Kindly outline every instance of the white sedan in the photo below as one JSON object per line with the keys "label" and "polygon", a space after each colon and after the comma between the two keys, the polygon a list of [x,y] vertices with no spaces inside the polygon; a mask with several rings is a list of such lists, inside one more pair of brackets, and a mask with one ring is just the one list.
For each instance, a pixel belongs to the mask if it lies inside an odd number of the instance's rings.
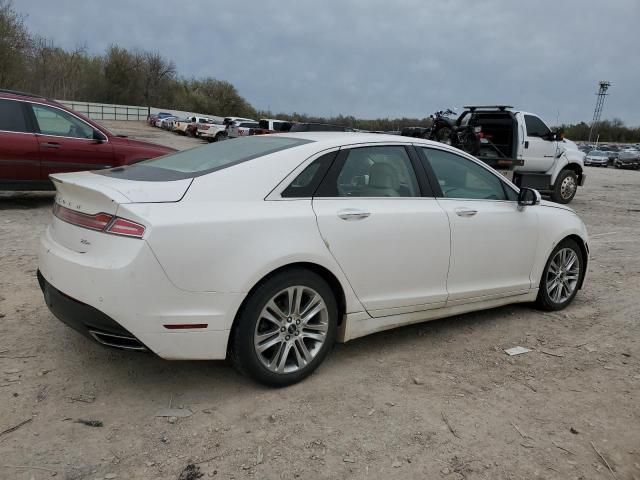
{"label": "white sedan", "polygon": [[57,190],[53,220],[41,239],[38,276],[47,304],[56,317],[103,345],[134,350],[149,350],[166,359],[225,359],[228,355],[239,369],[265,385],[283,386],[299,381],[315,370],[335,344],[394,327],[519,302],[535,302],[541,309],[558,310],[570,304],[583,283],[588,261],[587,233],[583,222],[569,207],[543,201],[535,190],[517,188],[496,172],[465,153],[442,144],[414,138],[358,133],[317,132],[246,137],[232,142],[221,142],[110,170],[51,175]]}

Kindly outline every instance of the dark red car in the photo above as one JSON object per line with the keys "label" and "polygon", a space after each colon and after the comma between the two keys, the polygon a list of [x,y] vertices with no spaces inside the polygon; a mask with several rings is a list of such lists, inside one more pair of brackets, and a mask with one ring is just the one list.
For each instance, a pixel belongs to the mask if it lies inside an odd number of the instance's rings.
{"label": "dark red car", "polygon": [[53,189],[49,174],[87,170],[94,170],[126,165],[174,152],[174,149],[155,144],[114,135],[102,126],[54,101],[28,94],[0,89],[0,190],[48,190]]}

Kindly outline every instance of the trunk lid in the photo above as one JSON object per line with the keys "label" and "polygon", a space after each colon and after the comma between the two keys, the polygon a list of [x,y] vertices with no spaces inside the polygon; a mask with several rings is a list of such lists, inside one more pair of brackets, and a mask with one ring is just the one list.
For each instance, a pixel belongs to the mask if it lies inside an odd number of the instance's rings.
{"label": "trunk lid", "polygon": [[[192,179],[169,181],[141,181],[125,180],[96,174],[89,172],[71,173],[50,175],[57,192],[55,202],[62,207],[91,216],[102,213],[116,217],[119,205],[137,203],[159,203],[180,201],[191,184]],[[114,246],[139,241],[107,234],[103,232],[81,227],[54,217],[49,232],[53,240],[67,248],[79,253],[105,252]]]}
{"label": "trunk lid", "polygon": [[89,172],[77,172],[51,175],[50,177],[57,191],[57,202],[64,206],[85,213],[92,214],[102,212],[114,214],[119,204],[130,203],[151,203],[174,202],[180,201],[188,189],[192,181],[191,178],[169,181],[141,181],[121,179]]}

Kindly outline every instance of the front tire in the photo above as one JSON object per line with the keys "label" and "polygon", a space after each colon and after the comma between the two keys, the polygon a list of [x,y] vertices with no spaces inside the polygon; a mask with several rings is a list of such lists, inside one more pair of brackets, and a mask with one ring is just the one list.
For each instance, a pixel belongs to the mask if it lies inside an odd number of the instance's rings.
{"label": "front tire", "polygon": [[338,308],[333,292],[325,280],[313,272],[303,269],[291,269],[275,275],[258,286],[250,295],[241,309],[232,333],[230,358],[236,369],[265,385],[275,387],[287,386],[298,382],[310,375],[322,362],[334,344],[337,330]]}
{"label": "front tire", "polygon": [[572,302],[584,275],[585,261],[581,250],[576,242],[570,239],[565,239],[556,246],[552,252],[543,271],[536,303],[537,307],[543,310],[550,311],[562,310]]}
{"label": "front tire", "polygon": [[578,182],[576,173],[571,170],[562,170],[556,180],[554,188],[551,195],[551,198],[554,202],[562,204],[568,204],[574,198],[577,191]]}

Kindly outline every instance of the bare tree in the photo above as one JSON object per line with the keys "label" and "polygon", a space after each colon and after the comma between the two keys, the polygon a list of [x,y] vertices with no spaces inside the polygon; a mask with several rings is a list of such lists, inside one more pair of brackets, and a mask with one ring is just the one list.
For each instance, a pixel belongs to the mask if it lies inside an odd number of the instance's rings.
{"label": "bare tree", "polygon": [[0,0],[0,87],[11,88],[22,88],[25,76],[26,60],[32,45],[32,41],[24,22],[23,17],[14,11],[11,0]]}

